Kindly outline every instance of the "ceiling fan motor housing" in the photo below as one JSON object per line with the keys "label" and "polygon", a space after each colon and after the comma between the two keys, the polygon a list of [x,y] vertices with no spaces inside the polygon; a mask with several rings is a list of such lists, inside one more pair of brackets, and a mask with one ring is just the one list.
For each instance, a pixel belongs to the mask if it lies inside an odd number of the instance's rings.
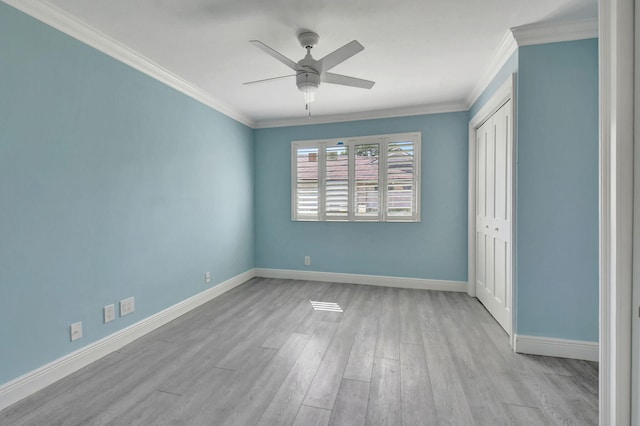
{"label": "ceiling fan motor housing", "polygon": [[315,92],[319,86],[321,81],[319,73],[311,71],[303,71],[297,73],[296,77],[296,81],[298,89],[302,92]]}

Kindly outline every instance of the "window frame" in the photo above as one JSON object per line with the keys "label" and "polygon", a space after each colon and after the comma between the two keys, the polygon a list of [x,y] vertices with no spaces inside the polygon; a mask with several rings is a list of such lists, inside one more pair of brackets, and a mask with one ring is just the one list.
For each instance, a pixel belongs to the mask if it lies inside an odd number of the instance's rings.
{"label": "window frame", "polygon": [[[341,138],[291,141],[291,221],[330,222],[421,222],[421,132],[402,133]],[[389,216],[387,203],[388,189],[387,181],[388,175],[388,147],[390,143],[413,141],[413,197],[416,202],[411,216]],[[365,216],[356,214],[355,197],[355,145],[380,144],[378,159],[378,195],[379,203],[378,214]],[[347,215],[342,217],[327,217],[326,212],[326,147],[346,145],[349,153],[348,166],[348,188]],[[318,174],[318,204],[317,215],[297,215],[297,151],[301,148],[317,148]]]}

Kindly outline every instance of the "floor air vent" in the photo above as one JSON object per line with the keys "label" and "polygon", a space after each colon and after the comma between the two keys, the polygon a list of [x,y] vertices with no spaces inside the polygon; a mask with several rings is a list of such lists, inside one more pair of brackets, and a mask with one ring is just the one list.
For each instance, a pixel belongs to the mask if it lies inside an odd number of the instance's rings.
{"label": "floor air vent", "polygon": [[329,302],[323,302],[310,300],[310,302],[314,310],[319,311],[342,312],[343,312],[343,310],[337,303]]}

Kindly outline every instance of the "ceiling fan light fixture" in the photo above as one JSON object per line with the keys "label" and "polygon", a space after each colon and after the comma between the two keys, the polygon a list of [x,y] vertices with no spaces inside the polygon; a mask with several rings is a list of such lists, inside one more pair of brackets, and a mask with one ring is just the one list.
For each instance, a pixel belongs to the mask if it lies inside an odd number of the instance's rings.
{"label": "ceiling fan light fixture", "polygon": [[309,104],[315,100],[315,94],[319,86],[312,83],[305,83],[303,84],[298,86],[299,90],[303,93],[305,101],[305,104]]}
{"label": "ceiling fan light fixture", "polygon": [[305,104],[308,104],[314,101],[315,99],[315,88],[313,88],[313,90],[310,89],[303,92],[304,97],[305,101]]}
{"label": "ceiling fan light fixture", "polygon": [[302,72],[297,75],[297,86],[299,90],[303,93],[306,105],[315,100],[315,92],[317,91],[320,84],[320,78],[319,74],[314,73],[310,72]]}

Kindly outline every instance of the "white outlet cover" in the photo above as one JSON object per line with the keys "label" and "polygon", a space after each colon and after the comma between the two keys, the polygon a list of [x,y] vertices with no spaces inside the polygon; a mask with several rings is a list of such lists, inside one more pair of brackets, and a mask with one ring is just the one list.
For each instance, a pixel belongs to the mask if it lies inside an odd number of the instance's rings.
{"label": "white outlet cover", "polygon": [[107,323],[114,320],[115,318],[115,308],[114,304],[109,304],[111,305],[108,305],[103,308],[104,318],[104,323]]}
{"label": "white outlet cover", "polygon": [[119,302],[120,306],[120,315],[121,317],[129,314],[135,311],[135,304],[134,297],[129,297],[131,298],[124,299]]}
{"label": "white outlet cover", "polygon": [[210,272],[206,272],[205,275],[205,281],[206,283],[210,283],[211,281],[211,274]]}
{"label": "white outlet cover", "polygon": [[82,326],[82,322],[79,322],[71,324],[70,329],[70,337],[71,341],[74,341],[81,338],[83,334]]}

